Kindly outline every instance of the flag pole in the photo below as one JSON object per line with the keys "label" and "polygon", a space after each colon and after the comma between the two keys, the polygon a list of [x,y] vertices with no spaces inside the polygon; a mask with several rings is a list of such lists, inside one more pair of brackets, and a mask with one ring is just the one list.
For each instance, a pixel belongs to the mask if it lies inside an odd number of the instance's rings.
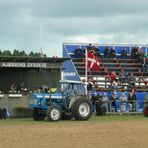
{"label": "flag pole", "polygon": [[87,47],[85,50],[85,72],[86,86],[85,93],[87,96],[87,87],[88,83],[87,78],[88,80],[88,73],[87,75],[88,69],[88,56]]}
{"label": "flag pole", "polygon": [[40,45],[41,43],[40,49],[41,57],[43,57],[43,29],[42,22],[40,22],[40,41],[41,39],[40,43],[41,41]]}

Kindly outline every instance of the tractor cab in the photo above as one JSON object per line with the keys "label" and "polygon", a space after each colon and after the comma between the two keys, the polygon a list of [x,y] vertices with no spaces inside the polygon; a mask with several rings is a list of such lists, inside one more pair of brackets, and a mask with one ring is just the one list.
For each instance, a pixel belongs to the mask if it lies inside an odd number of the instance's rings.
{"label": "tractor cab", "polygon": [[62,79],[59,83],[57,90],[56,94],[57,93],[60,93],[66,97],[71,95],[77,95],[75,96],[80,95],[84,95],[85,94],[85,90],[84,85],[82,82],[76,81],[63,80]]}

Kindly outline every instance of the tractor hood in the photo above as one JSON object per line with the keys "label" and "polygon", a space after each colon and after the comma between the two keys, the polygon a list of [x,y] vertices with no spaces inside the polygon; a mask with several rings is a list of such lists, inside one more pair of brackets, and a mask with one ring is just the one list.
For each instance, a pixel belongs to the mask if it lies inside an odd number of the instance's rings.
{"label": "tractor hood", "polygon": [[43,98],[48,99],[52,98],[50,99],[62,99],[62,94],[60,93],[49,94],[47,93],[34,93],[33,96],[33,98],[38,99]]}
{"label": "tractor hood", "polygon": [[49,95],[51,99],[62,99],[62,94],[60,93],[56,93]]}

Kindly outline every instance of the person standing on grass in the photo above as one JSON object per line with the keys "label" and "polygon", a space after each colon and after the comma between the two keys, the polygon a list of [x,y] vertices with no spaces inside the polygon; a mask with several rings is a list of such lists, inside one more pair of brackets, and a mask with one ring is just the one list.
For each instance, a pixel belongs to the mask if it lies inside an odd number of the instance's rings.
{"label": "person standing on grass", "polygon": [[106,94],[107,93],[104,93],[102,101],[105,108],[106,108],[106,112],[109,112],[109,100]]}
{"label": "person standing on grass", "polygon": [[114,90],[112,95],[111,96],[110,100],[112,105],[113,107],[114,105],[114,111],[117,112],[117,106],[116,102],[118,101],[118,98],[116,90]]}
{"label": "person standing on grass", "polygon": [[129,108],[129,112],[136,110],[136,102],[137,98],[135,93],[134,90],[135,89],[132,89],[128,96],[128,102]]}
{"label": "person standing on grass", "polygon": [[121,108],[120,112],[125,112],[126,111],[126,107],[127,97],[125,93],[123,91],[120,97],[120,104]]}

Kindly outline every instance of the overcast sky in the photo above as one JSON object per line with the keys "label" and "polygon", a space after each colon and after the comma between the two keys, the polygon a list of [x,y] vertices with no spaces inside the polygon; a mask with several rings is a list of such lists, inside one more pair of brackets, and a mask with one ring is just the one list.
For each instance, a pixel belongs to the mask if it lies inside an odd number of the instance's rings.
{"label": "overcast sky", "polygon": [[3,50],[14,50],[12,49],[25,50],[28,54],[28,52],[33,51],[39,52],[41,45],[43,48],[43,52],[50,56],[62,56],[62,44],[69,42],[77,42],[110,43],[121,43],[148,44],[148,0],[0,0],[0,49]]}

